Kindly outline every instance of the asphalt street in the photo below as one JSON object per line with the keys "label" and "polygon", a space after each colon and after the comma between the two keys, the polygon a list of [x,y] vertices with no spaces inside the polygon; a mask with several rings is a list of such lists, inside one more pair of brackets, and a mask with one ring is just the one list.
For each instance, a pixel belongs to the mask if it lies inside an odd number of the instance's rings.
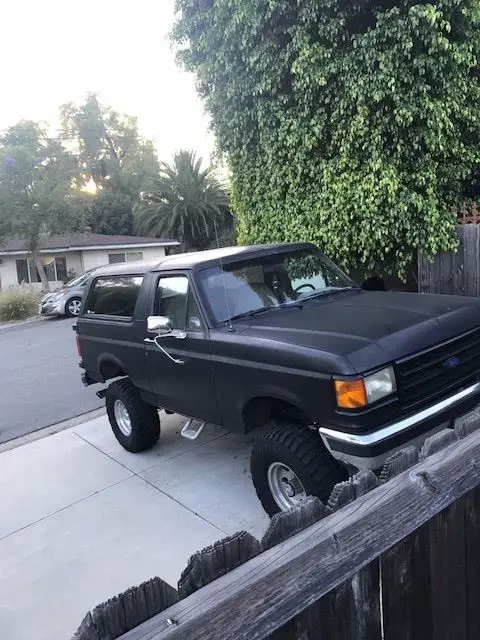
{"label": "asphalt street", "polygon": [[68,319],[46,318],[34,323],[9,327],[0,329],[0,443],[99,408],[105,403],[94,394],[101,386],[86,388],[81,383],[75,340],[75,335],[72,330],[73,320]]}

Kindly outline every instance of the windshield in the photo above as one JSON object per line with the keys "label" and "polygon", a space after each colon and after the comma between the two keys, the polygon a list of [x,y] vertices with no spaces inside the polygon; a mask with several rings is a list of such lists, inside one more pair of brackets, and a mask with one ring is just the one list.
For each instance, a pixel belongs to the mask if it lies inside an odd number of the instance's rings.
{"label": "windshield", "polygon": [[67,283],[66,287],[71,287],[82,286],[85,284],[89,277],[91,272],[87,272],[82,275]]}
{"label": "windshield", "polygon": [[298,303],[303,300],[354,286],[353,282],[319,251],[313,248],[292,251],[245,260],[221,266],[212,267],[202,270],[199,274],[200,285],[209,304],[215,320],[218,323],[264,310]]}

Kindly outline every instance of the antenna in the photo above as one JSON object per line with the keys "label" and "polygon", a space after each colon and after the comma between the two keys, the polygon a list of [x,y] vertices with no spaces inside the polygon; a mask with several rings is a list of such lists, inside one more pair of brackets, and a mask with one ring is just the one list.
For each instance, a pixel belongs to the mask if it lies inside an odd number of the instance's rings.
{"label": "antenna", "polygon": [[[234,332],[234,329],[232,325],[231,319],[231,315],[232,315],[228,299],[226,283],[225,277],[225,273],[223,269],[223,263],[220,253],[219,255],[219,261],[222,274],[222,281],[224,292],[225,299],[225,303],[228,315],[228,319],[226,323],[228,322],[229,330],[230,332]],[[213,218],[214,229],[217,247],[220,250],[219,238],[218,233],[217,226],[215,218]]]}

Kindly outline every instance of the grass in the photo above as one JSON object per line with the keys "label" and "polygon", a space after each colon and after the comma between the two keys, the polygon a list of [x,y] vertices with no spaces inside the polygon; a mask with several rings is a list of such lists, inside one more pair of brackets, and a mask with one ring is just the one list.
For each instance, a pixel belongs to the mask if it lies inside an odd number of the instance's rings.
{"label": "grass", "polygon": [[37,314],[37,308],[41,293],[25,288],[17,288],[15,289],[9,289],[4,291],[0,291],[0,321],[11,321],[27,319]]}

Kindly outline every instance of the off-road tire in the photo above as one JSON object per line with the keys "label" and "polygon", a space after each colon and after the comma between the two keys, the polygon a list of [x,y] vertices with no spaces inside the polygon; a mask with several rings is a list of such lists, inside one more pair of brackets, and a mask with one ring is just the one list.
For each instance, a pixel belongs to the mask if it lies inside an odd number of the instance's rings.
{"label": "off-road tire", "polygon": [[317,432],[298,426],[292,425],[278,426],[278,425],[257,441],[251,453],[250,464],[252,479],[257,495],[263,507],[270,517],[281,510],[272,495],[268,482],[268,469],[273,462],[285,463],[297,476],[308,495],[318,496],[321,501],[326,503],[335,484],[346,479],[348,475],[346,469],[335,460],[324,446]]}
{"label": "off-road tire", "polygon": [[[106,407],[109,420],[114,434],[120,444],[128,451],[136,453],[152,448],[158,440],[160,435],[160,421],[157,409],[142,400],[139,392],[127,378],[113,382],[108,388],[106,394]],[[115,418],[114,405],[116,400],[120,400],[127,410],[131,423],[131,433],[127,437],[120,429]]]}

